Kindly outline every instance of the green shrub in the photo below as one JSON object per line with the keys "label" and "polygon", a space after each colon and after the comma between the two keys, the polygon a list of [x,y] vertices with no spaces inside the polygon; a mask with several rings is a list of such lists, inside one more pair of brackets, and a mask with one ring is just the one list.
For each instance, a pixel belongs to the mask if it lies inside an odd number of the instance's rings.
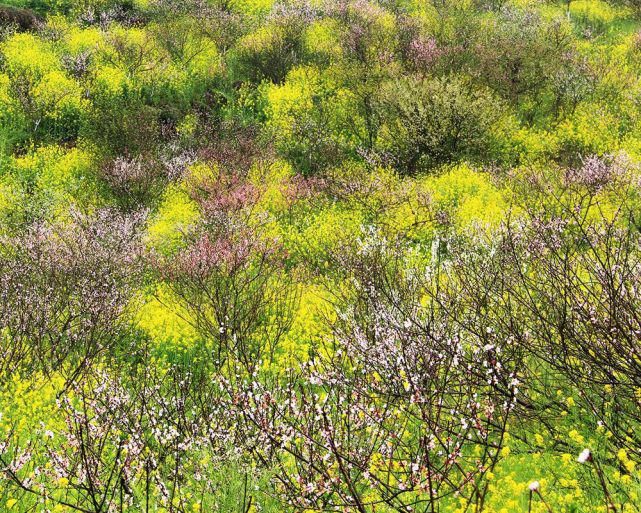
{"label": "green shrub", "polygon": [[461,160],[488,160],[488,153],[492,144],[492,126],[499,120],[500,104],[489,91],[475,90],[459,79],[452,77],[430,80],[410,78],[387,84],[381,95],[379,107],[384,120],[377,145],[379,153],[390,155],[391,160],[405,173],[411,174]]}
{"label": "green shrub", "polygon": [[538,115],[545,114],[541,101],[543,96],[548,93],[556,76],[568,66],[563,57],[572,49],[571,28],[565,19],[557,17],[549,20],[536,11],[506,7],[497,14],[492,14],[479,21],[470,60],[470,71],[477,81],[488,86],[516,106],[520,108],[525,119],[530,122]]}
{"label": "green shrub", "polygon": [[236,50],[233,66],[235,76],[241,81],[246,80],[257,83],[263,80],[279,83],[283,81],[289,69],[297,62],[296,51],[297,42],[285,31],[279,27],[264,27],[246,36],[240,42]]}

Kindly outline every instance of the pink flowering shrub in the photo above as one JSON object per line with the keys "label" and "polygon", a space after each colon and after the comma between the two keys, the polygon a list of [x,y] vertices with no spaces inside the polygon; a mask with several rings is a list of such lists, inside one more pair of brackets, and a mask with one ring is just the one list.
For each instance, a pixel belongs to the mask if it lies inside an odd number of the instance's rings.
{"label": "pink flowering shrub", "polygon": [[569,185],[576,185],[588,188],[593,192],[597,192],[606,186],[625,178],[632,166],[632,164],[626,156],[622,155],[606,155],[602,157],[595,155],[591,155],[583,158],[581,167],[569,169],[566,174],[566,183]]}
{"label": "pink flowering shrub", "polygon": [[127,331],[127,304],[133,296],[142,271],[142,253],[140,243],[140,228],[145,216],[143,212],[126,216],[110,210],[99,210],[95,216],[88,216],[72,210],[69,222],[35,224],[22,234],[3,238],[0,244],[0,324],[2,361],[0,370],[5,376],[13,372],[55,371],[62,372],[71,380],[84,371],[99,356],[118,343]]}
{"label": "pink flowering shrub", "polygon": [[190,314],[192,323],[203,339],[214,366],[239,364],[247,370],[256,368],[263,358],[271,358],[278,341],[289,325],[296,294],[282,278],[287,255],[278,241],[263,234],[259,216],[253,211],[260,194],[259,189],[238,175],[221,173],[215,180],[208,179],[190,184],[191,194],[199,203],[204,219],[188,236],[187,246],[180,252],[169,258],[158,260],[155,265],[161,277],[183,308]]}

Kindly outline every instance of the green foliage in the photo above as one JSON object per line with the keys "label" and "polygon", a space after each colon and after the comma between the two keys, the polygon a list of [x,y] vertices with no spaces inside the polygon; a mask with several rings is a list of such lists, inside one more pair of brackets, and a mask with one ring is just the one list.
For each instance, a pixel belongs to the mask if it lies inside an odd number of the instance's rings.
{"label": "green foliage", "polygon": [[136,92],[129,92],[126,88],[122,95],[115,98],[97,98],[88,116],[87,122],[82,129],[81,136],[92,142],[103,155],[112,156],[121,154],[132,155],[148,152],[158,143],[160,128],[160,110],[153,106],[146,104]]}
{"label": "green foliage", "polygon": [[485,17],[479,26],[476,45],[470,59],[471,73],[480,81],[486,84],[515,105],[520,107],[526,120],[530,121],[544,113],[541,103],[542,98],[555,79],[568,66],[562,60],[572,49],[571,27],[563,17],[558,16],[550,20],[535,10],[506,7],[497,14]]}
{"label": "green foliage", "polygon": [[237,80],[247,80],[257,83],[266,80],[275,83],[282,83],[288,71],[298,63],[302,48],[301,29],[296,20],[284,19],[273,24],[262,27],[242,38],[238,44],[235,57],[231,63],[234,74]]}
{"label": "green foliage", "polygon": [[500,103],[487,91],[475,91],[461,79],[449,78],[430,81],[410,79],[389,84],[383,92],[381,100],[384,120],[380,132],[380,151],[391,154],[392,161],[404,172],[412,174],[461,160],[478,160],[479,156],[484,160],[491,160],[492,130],[500,115]]}

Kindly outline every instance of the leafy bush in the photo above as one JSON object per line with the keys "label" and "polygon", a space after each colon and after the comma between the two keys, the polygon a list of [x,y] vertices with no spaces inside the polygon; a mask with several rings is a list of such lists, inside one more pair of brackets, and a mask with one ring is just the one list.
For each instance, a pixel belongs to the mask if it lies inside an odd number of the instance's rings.
{"label": "leafy bush", "polygon": [[538,106],[541,96],[549,86],[552,79],[562,68],[563,57],[571,48],[570,28],[565,20],[559,17],[548,21],[536,12],[507,7],[497,14],[486,19],[479,30],[471,61],[473,66],[470,71],[482,82],[486,84],[514,104],[524,107],[527,119],[532,119],[534,112],[530,110],[526,102],[531,102]]}
{"label": "leafy bush", "polygon": [[9,6],[0,6],[0,26],[6,27],[9,26],[16,26],[21,30],[33,30],[38,28],[41,23],[40,18],[34,13],[28,10],[24,9],[13,8]]}
{"label": "leafy bush", "polygon": [[405,173],[411,174],[461,160],[476,160],[482,154],[487,161],[492,143],[492,128],[499,118],[499,102],[487,91],[474,91],[464,81],[456,79],[439,79],[433,80],[407,79],[387,85],[381,96],[380,102],[383,121],[378,146],[380,152]]}
{"label": "leafy bush", "polygon": [[265,80],[275,83],[282,83],[289,71],[300,62],[303,52],[303,32],[305,27],[314,17],[313,12],[309,10],[285,9],[281,12],[276,11],[271,17],[271,23],[261,27],[257,30],[246,35],[238,43],[235,57],[232,64],[236,80],[249,80],[257,83]]}

